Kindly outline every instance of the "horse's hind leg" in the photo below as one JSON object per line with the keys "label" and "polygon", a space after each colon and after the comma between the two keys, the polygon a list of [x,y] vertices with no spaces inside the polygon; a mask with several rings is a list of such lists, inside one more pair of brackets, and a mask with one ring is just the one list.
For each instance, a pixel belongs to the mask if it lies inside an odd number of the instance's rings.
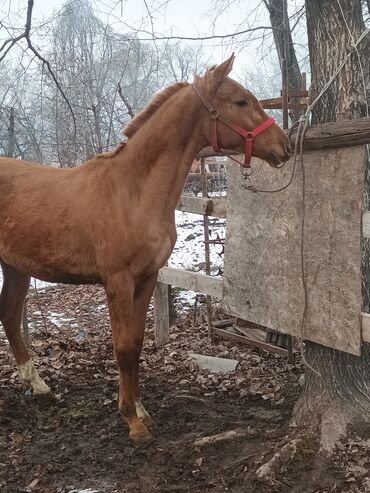
{"label": "horse's hind leg", "polygon": [[34,394],[42,394],[49,393],[50,389],[40,377],[30,358],[28,351],[21,334],[21,324],[24,306],[24,301],[29,288],[30,277],[21,273],[1,260],[1,265],[3,273],[3,286],[0,297],[0,318],[14,355],[18,367],[20,378],[23,382],[32,387]]}

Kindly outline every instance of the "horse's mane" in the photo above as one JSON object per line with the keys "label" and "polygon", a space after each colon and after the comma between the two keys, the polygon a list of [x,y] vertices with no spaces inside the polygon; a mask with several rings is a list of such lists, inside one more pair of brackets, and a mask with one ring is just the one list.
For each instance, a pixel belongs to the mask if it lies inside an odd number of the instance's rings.
{"label": "horse's mane", "polygon": [[110,151],[101,153],[96,155],[96,158],[108,158],[116,156],[126,145],[126,141],[122,141],[117,145],[118,146]]}
{"label": "horse's mane", "polygon": [[129,138],[133,136],[142,125],[158,110],[161,105],[181,89],[190,84],[187,82],[178,82],[168,87],[156,95],[146,108],[140,112],[137,116],[135,116],[123,130],[123,134]]}

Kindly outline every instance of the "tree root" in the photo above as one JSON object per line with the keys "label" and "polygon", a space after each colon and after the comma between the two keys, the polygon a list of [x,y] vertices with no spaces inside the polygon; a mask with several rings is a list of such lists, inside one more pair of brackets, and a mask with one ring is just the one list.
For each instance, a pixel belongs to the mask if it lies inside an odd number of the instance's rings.
{"label": "tree root", "polygon": [[348,417],[342,412],[337,412],[333,409],[329,409],[321,415],[321,421],[320,451],[320,452],[327,455],[331,455],[333,452],[335,447],[339,441],[341,437],[345,435],[347,431],[347,426],[349,421]]}
{"label": "tree root", "polygon": [[259,467],[256,472],[257,478],[260,480],[274,480],[276,473],[282,472],[286,468],[286,464],[292,460],[296,454],[298,449],[298,445],[302,442],[302,439],[298,438],[292,440],[285,445],[277,452],[273,456],[269,461]]}
{"label": "tree root", "polygon": [[256,432],[252,430],[249,427],[245,429],[241,429],[231,430],[215,435],[203,437],[196,440],[193,444],[194,447],[201,447],[211,445],[222,442],[233,441],[241,438],[248,437],[256,435]]}
{"label": "tree root", "polygon": [[302,413],[302,408],[299,409],[300,412],[294,417],[298,420],[294,423],[295,430],[285,438],[286,443],[266,462],[259,467],[256,472],[256,476],[259,481],[278,481],[293,460],[304,461],[313,461],[313,479],[320,476],[320,464],[323,464],[333,453],[340,439],[346,434],[348,425],[353,417],[337,406],[326,406],[325,410],[321,409],[321,414],[317,408],[315,413],[312,410],[307,414]]}

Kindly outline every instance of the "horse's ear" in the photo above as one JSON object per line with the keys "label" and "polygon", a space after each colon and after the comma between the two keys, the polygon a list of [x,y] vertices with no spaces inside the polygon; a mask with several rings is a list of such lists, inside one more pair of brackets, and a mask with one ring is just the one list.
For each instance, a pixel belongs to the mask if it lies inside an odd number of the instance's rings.
{"label": "horse's ear", "polygon": [[233,67],[233,63],[235,58],[235,56],[233,52],[232,55],[225,61],[219,65],[215,66],[211,71],[214,81],[219,84],[230,73]]}

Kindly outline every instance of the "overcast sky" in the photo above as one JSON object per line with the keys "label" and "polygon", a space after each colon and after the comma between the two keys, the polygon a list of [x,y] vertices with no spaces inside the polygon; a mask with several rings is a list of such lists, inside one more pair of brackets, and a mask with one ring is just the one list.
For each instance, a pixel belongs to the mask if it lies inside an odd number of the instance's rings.
{"label": "overcast sky", "polygon": [[[156,35],[173,36],[198,37],[230,34],[260,25],[268,26],[269,22],[265,9],[260,5],[262,0],[236,0],[232,2],[232,6],[217,13],[215,6],[217,2],[210,0],[146,0],[146,6],[144,0],[93,0],[94,8],[104,22],[109,22],[117,32],[127,33],[134,30],[139,30],[139,38],[144,39],[150,38],[153,31]],[[262,42],[241,42],[246,36],[237,36],[223,40],[218,39],[203,41],[205,52],[211,63],[219,63],[229,56],[233,50],[237,54],[235,70],[240,73],[245,66],[255,67],[256,62],[261,59],[262,53],[260,46]],[[34,0],[34,25],[38,21],[47,21],[61,8],[65,1],[61,0]],[[25,9],[27,5],[27,0],[0,0],[1,11],[2,17],[6,12],[23,13],[22,17],[11,15],[8,20],[20,27],[24,24]],[[271,34],[264,45],[268,50],[271,45]],[[1,39],[7,34],[3,31],[0,35]],[[186,41],[190,44],[195,41]]]}

